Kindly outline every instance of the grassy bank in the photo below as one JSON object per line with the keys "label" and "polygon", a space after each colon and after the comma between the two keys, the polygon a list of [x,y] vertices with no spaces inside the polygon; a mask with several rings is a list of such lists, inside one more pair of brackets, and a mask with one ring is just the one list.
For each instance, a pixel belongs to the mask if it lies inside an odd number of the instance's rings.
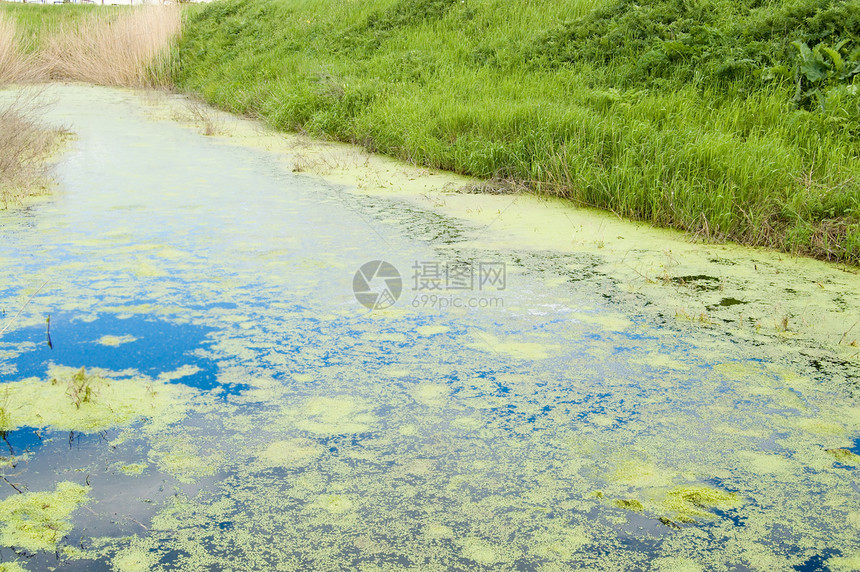
{"label": "grassy bank", "polygon": [[499,0],[370,0],[359,2],[324,0],[222,0],[190,13],[180,48],[181,63],[174,76],[179,86],[231,111],[259,116],[279,128],[353,142],[412,162],[478,176],[520,180],[539,192],[559,195],[634,218],[720,240],[726,239],[859,263],[860,257],[860,8],[856,2],[833,0],[595,0],[510,2]]}

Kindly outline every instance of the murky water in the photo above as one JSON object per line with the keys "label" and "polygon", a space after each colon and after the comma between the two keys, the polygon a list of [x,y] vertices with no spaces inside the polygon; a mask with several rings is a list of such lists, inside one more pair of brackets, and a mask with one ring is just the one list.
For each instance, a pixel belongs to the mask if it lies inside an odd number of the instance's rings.
{"label": "murky water", "polygon": [[[338,186],[288,172],[272,153],[226,144],[174,123],[149,119],[134,93],[68,85],[51,91],[58,100],[50,116],[78,134],[57,167],[61,190],[52,200],[0,215],[0,306],[4,326],[33,297],[0,341],[0,401],[4,443],[0,471],[0,556],[8,570],[271,570],[699,570],[846,570],[860,567],[860,491],[858,487],[860,419],[855,370],[838,362],[822,370],[784,349],[665,321],[658,310],[616,296],[590,256],[470,247],[475,238],[491,231],[382,197],[359,197]],[[395,305],[368,311],[353,295],[355,273],[371,260],[385,260],[401,272],[402,292]],[[368,289],[380,293],[386,281],[375,278]]]}

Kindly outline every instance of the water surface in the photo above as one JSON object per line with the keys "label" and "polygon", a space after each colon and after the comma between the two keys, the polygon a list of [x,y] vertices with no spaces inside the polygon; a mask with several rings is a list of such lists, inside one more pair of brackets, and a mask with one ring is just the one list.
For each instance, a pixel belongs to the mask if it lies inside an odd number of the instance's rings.
{"label": "water surface", "polygon": [[[0,215],[0,306],[4,323],[45,283],[0,342],[1,403],[7,416],[0,491],[0,557],[30,570],[218,570],[568,570],[784,570],[855,569],[860,561],[860,493],[857,486],[860,421],[855,369],[839,362],[817,369],[808,357],[672,319],[615,291],[592,255],[476,248],[475,237],[494,231],[383,196],[356,197],[348,188],[289,172],[272,152],[231,145],[178,124],[149,118],[135,93],[79,86],[52,87],[52,119],[78,134],[56,167],[60,189],[52,200]],[[353,296],[354,273],[372,259],[389,261],[403,276],[403,293],[392,307],[370,311]],[[504,265],[505,284],[433,290],[415,284],[444,266],[474,269]],[[70,503],[35,540],[23,541],[22,524],[65,499]],[[25,511],[17,503],[39,493],[56,495]]]}

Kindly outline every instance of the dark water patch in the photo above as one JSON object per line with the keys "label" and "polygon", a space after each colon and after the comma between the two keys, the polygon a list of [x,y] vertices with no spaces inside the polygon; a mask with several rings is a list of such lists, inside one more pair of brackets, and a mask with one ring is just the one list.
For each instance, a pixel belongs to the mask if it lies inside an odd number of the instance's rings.
{"label": "dark water patch", "polygon": [[819,554],[817,554],[809,558],[803,563],[793,566],[793,569],[799,572],[825,572],[832,569],[826,563],[829,558],[835,556],[840,556],[841,552],[834,549],[825,549]]}
{"label": "dark water patch", "polygon": [[28,428],[0,432],[0,456],[12,455],[17,456],[33,451],[39,448],[48,436],[43,434],[41,430]]}
{"label": "dark water patch", "polygon": [[686,275],[688,276],[672,277],[671,282],[679,286],[688,286],[699,290],[714,291],[719,289],[720,279],[716,277],[705,275]]}
{"label": "dark water patch", "polygon": [[195,356],[194,350],[207,348],[210,342],[208,336],[212,328],[188,324],[177,324],[144,316],[122,318],[103,313],[94,321],[86,321],[71,313],[51,315],[50,335],[52,343],[50,347],[46,340],[46,328],[42,326],[24,328],[4,335],[4,343],[34,343],[37,349],[22,354],[12,361],[16,368],[18,378],[35,377],[42,378],[51,364],[104,368],[113,371],[133,369],[152,377],[187,365],[199,367],[199,372],[181,378],[176,381],[203,390],[218,388],[216,365],[213,361]]}

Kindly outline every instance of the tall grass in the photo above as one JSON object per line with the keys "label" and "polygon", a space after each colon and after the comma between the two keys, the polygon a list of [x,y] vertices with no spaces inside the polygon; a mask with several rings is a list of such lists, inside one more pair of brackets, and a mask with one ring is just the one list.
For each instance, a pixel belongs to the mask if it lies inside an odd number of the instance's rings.
{"label": "tall grass", "polygon": [[[854,61],[860,42],[859,4],[850,0],[591,0],[510,2],[506,0],[223,0],[191,13],[180,44],[177,85],[229,110],[258,115],[277,127],[348,141],[413,162],[479,176],[516,180],[534,189],[712,239],[735,241],[859,263],[860,253],[860,80],[833,73],[831,60],[800,62],[794,42],[840,47],[844,62]],[[803,69],[828,77],[813,86]]]}
{"label": "tall grass", "polygon": [[[3,6],[0,16],[0,82],[9,82],[60,80],[81,81],[105,85],[136,87],[163,86],[170,83],[171,47],[181,30],[181,13],[178,5],[128,7],[56,6]],[[16,34],[14,21],[25,31]]]}
{"label": "tall grass", "polygon": [[74,80],[104,85],[143,87],[162,84],[170,77],[164,72],[169,66],[170,44],[179,33],[181,25],[180,10],[176,5],[164,6],[144,6],[119,14],[96,12],[76,25],[63,26],[44,40],[41,55],[52,79]]}
{"label": "tall grass", "polygon": [[25,50],[25,41],[22,34],[18,30],[15,20],[11,19],[0,13],[0,84],[11,82],[20,82],[32,77],[41,75],[39,69],[40,63],[36,62],[34,57]]}

